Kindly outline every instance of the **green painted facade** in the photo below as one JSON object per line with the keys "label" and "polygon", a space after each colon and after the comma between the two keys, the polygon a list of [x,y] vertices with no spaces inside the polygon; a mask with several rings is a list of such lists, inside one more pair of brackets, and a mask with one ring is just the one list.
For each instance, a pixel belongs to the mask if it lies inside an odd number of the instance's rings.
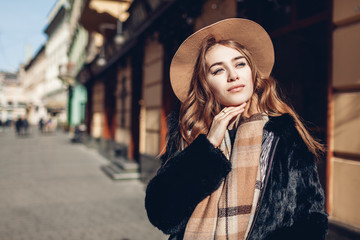
{"label": "green painted facade", "polygon": [[86,47],[88,43],[88,33],[82,26],[78,25],[75,33],[74,38],[69,51],[69,61],[72,65],[72,71],[74,78],[73,85],[69,86],[68,118],[68,126],[71,128],[85,122],[85,113],[87,98],[87,91],[85,87],[78,82],[77,77],[85,62],[86,56]]}
{"label": "green painted facade", "polygon": [[86,88],[82,85],[78,84],[71,90],[72,92],[71,96],[70,107],[71,111],[69,116],[71,116],[69,120],[69,125],[72,126],[76,126],[80,124],[85,122],[85,112],[86,108],[85,108],[87,100],[87,92]]}

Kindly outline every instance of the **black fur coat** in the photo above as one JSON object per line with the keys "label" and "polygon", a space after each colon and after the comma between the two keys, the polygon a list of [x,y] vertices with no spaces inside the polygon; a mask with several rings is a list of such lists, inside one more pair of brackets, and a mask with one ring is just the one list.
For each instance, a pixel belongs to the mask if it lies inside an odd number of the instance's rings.
{"label": "black fur coat", "polygon": [[[271,239],[291,240],[296,239],[317,240],[324,239],[327,233],[327,214],[324,209],[324,193],[319,181],[313,154],[309,151],[294,126],[294,121],[290,115],[286,114],[279,117],[270,117],[265,129],[274,133],[278,140],[278,144],[274,150],[274,155],[262,201],[249,238],[254,240]],[[170,239],[182,240],[186,225],[193,211],[199,202],[218,188],[220,184],[231,170],[231,164],[219,149],[215,148],[207,139],[205,135],[201,135],[190,145],[184,150],[180,152],[177,150],[179,145],[179,135],[177,129],[177,121],[175,117],[170,121],[169,138],[166,153],[161,157],[162,165],[157,174],[148,184],[146,191],[145,205],[150,222],[166,234],[171,234]]]}

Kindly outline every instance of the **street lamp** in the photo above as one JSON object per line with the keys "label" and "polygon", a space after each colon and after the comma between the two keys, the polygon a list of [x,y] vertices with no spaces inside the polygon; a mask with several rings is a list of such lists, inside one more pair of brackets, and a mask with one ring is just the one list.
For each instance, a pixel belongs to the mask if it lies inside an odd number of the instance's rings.
{"label": "street lamp", "polygon": [[116,34],[114,38],[115,43],[118,45],[122,45],[125,41],[125,37],[123,31],[123,23],[119,18],[117,21],[117,29]]}
{"label": "street lamp", "polygon": [[105,56],[104,45],[103,45],[100,50],[99,56],[96,63],[97,63],[98,66],[104,66],[106,63],[107,62]]}
{"label": "street lamp", "polygon": [[[123,29],[123,23],[126,19],[126,18],[123,7],[120,3],[118,11],[118,16],[117,20],[116,25],[112,23],[104,23],[100,25],[100,31],[103,36],[105,36],[105,29],[112,29],[112,30],[116,29],[116,33],[113,40],[116,46],[120,47],[120,46],[124,44],[126,40],[125,35]],[[103,44],[100,50],[100,52],[97,60],[97,64],[98,66],[102,66],[106,65],[105,51],[105,47],[104,44]],[[124,0],[121,2],[123,3],[129,3],[132,1]]]}
{"label": "street lamp", "polygon": [[[107,62],[105,56],[105,46],[104,41],[103,43],[100,50],[99,56],[96,63],[97,63],[98,66],[104,66],[106,63]],[[104,39],[105,35],[105,30],[108,29],[115,29],[115,24],[109,23],[101,23],[99,29],[100,27],[100,31]]]}

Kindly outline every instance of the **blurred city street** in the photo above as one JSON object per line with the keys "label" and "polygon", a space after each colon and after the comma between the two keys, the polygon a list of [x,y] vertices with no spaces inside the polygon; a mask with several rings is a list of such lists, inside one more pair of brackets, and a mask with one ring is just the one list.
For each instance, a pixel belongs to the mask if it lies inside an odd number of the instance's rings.
{"label": "blurred city street", "polygon": [[144,208],[145,185],[138,180],[112,181],[98,168],[107,161],[94,150],[89,148],[82,144],[72,144],[65,133],[58,131],[50,135],[42,135],[33,128],[29,136],[23,137],[16,136],[13,129],[9,128],[4,130],[0,129],[0,193],[0,240],[132,240],[161,240],[167,237],[149,223]]}
{"label": "blurred city street", "polygon": [[[232,28],[229,35],[217,36],[215,31],[204,32],[196,41],[205,45],[213,36],[217,46],[224,40],[231,40],[241,45],[253,70],[251,74],[254,78],[254,92],[260,94],[262,99],[272,95],[274,89],[279,90],[278,99],[268,106],[261,100],[261,110],[271,115],[289,113],[290,109],[274,110],[280,97],[296,112],[313,137],[323,145],[325,152],[319,155],[317,167],[320,182],[324,190],[326,211],[329,215],[329,234],[326,240],[347,240],[360,239],[360,136],[360,78],[360,0],[200,0],[34,0],[1,1],[0,15],[0,240],[93,240],[162,240],[168,237],[149,223],[144,205],[146,183],[157,173],[160,166],[159,156],[166,150],[169,135],[179,127],[181,142],[186,131],[193,132],[197,125],[202,126],[200,132],[207,132],[212,119],[206,117],[212,101],[206,101],[191,92],[204,93],[209,86],[207,73],[198,70],[196,62],[206,62],[206,54],[213,47],[203,48],[186,40],[196,32],[219,21],[234,18],[255,22],[243,29]],[[241,41],[251,36],[265,42],[270,37],[269,45],[249,42],[249,47]],[[179,46],[191,47],[183,60],[179,55]],[[195,114],[187,114],[199,99]],[[312,142],[308,135],[300,131],[302,139]],[[263,37],[255,29],[262,29],[269,34]],[[201,90],[187,87],[197,85],[201,79]],[[276,86],[267,81],[267,76],[276,81]],[[262,86],[273,86],[271,91],[264,91]],[[179,112],[179,126],[173,120]],[[212,116],[220,109],[212,108]],[[189,103],[186,96],[195,96]],[[142,180],[111,180],[129,178]],[[245,29],[250,34],[239,34]],[[263,64],[269,67],[265,74]],[[178,88],[184,97],[179,97]],[[30,135],[25,134],[29,126]]]}

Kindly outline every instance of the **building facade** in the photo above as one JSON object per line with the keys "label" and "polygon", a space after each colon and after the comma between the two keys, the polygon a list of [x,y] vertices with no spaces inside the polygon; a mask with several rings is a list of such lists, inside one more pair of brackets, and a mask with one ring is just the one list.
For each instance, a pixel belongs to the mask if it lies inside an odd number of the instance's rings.
{"label": "building facade", "polygon": [[[358,1],[324,0],[315,1],[305,0],[268,1],[256,0],[204,0],[198,1],[178,0],[133,0],[127,11],[130,16],[118,26],[119,15],[105,7],[100,7],[98,0],[86,0],[79,21],[89,33],[87,61],[79,74],[79,80],[87,88],[86,121],[91,142],[102,151],[108,151],[110,156],[120,155],[140,165],[142,179],[145,183],[154,175],[160,164],[158,157],[163,151],[166,144],[167,124],[166,118],[173,111],[178,111],[180,104],[171,89],[169,78],[169,70],[171,59],[177,48],[189,35],[202,27],[222,19],[233,17],[247,18],[258,22],[269,32],[275,47],[275,65],[272,73],[279,83],[286,101],[299,113],[312,133],[327,147],[327,153],[318,163],[319,178],[326,191],[327,201],[327,210],[330,215],[330,235],[335,237],[358,236],[360,225],[357,202],[360,171],[359,167],[360,141],[357,134],[350,134],[358,131],[360,113],[356,104],[359,92],[359,69],[357,65],[360,56],[359,37],[360,7]],[[120,32],[124,38],[120,44],[114,40]],[[107,1],[115,9],[119,1]]]}
{"label": "building facade", "polygon": [[68,102],[67,85],[59,78],[61,66],[68,65],[68,55],[67,55],[70,43],[69,13],[70,7],[68,0],[58,0],[49,15],[47,25],[45,31],[48,37],[45,48],[45,55],[47,64],[45,78],[46,79],[45,88],[44,103],[49,114],[53,117],[55,121],[61,124],[65,124],[67,120],[67,104]]}
{"label": "building facade", "polygon": [[24,68],[24,74],[22,75],[23,89],[27,110],[27,116],[29,124],[33,125],[38,124],[39,120],[47,118],[47,109],[45,108],[43,100],[45,95],[45,84],[46,80],[45,78],[47,63],[46,65],[45,52],[45,46],[43,45],[35,55]]}
{"label": "building facade", "polygon": [[21,81],[19,77],[19,73],[5,72],[0,71],[0,117],[1,125],[11,126],[18,118],[22,118],[26,117],[26,110],[25,99],[23,95],[22,85]]}
{"label": "building facade", "polygon": [[69,19],[69,28],[70,42],[67,54],[68,58],[68,62],[60,66],[59,77],[67,88],[67,125],[70,131],[74,133],[74,129],[80,125],[85,123],[85,108],[87,100],[87,93],[86,89],[78,80],[78,75],[83,66],[86,62],[86,53],[89,36],[87,31],[79,24],[79,20],[84,1],[80,0],[74,0],[70,2]]}
{"label": "building facade", "polygon": [[[360,38],[360,2],[355,0],[347,1],[333,0],[331,21],[332,25],[330,37],[331,41],[331,57],[329,63],[330,67],[329,90],[328,100],[329,105],[328,148],[328,164],[327,203],[329,212],[332,219],[338,224],[347,228],[360,230],[360,219],[358,201],[360,194],[359,186],[360,184],[360,139],[357,133],[360,133],[360,109],[359,105],[360,89],[360,71],[359,67],[360,57],[360,50],[359,46]],[[354,239],[359,238],[359,235],[344,232]]]}

